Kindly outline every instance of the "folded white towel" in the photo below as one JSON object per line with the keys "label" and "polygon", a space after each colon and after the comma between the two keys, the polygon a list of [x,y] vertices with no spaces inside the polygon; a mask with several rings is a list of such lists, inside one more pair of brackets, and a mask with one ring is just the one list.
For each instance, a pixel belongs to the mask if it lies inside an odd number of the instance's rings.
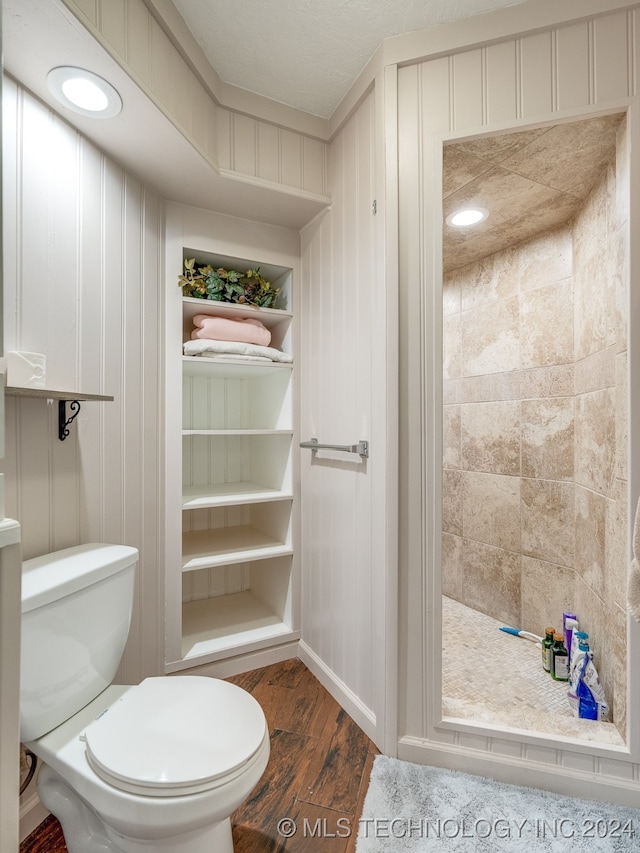
{"label": "folded white towel", "polygon": [[640,500],[637,505],[634,523],[633,538],[633,557],[629,571],[627,591],[627,603],[629,612],[635,620],[640,622]]}
{"label": "folded white towel", "polygon": [[253,356],[236,354],[222,353],[204,352],[197,357],[204,358],[211,357],[218,361],[230,360],[237,361],[265,363],[272,363],[273,359],[262,356]]}
{"label": "folded white towel", "polygon": [[264,357],[277,362],[292,363],[292,356],[275,348],[242,342],[198,339],[187,341],[184,345],[184,355],[214,357],[219,354],[226,354]]}

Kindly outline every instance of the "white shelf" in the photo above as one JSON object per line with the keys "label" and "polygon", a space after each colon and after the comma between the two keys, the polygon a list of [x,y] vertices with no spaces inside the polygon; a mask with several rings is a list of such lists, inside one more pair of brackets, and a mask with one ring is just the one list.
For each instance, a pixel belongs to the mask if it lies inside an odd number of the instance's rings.
{"label": "white shelf", "polygon": [[294,315],[291,311],[274,308],[261,308],[256,306],[191,297],[183,297],[183,314],[190,319],[201,313],[214,313],[219,316],[224,316],[230,318],[240,318],[253,317],[257,318],[266,325],[270,321],[280,322],[284,320],[290,321]]}
{"label": "white shelf", "polygon": [[254,379],[259,374],[264,375],[274,371],[291,370],[294,364],[283,362],[250,362],[240,359],[224,359],[212,357],[196,356],[189,356],[183,355],[182,359],[184,376],[212,376],[224,378],[228,377],[241,379],[248,378]]}
{"label": "white shelf", "polygon": [[250,590],[238,593],[183,603],[182,627],[182,658],[187,659],[208,655],[245,644],[265,644],[276,638],[284,637],[293,633],[290,627],[266,605],[256,598]]}
{"label": "white shelf", "polygon": [[265,488],[262,484],[244,481],[235,483],[208,484],[200,486],[183,486],[183,496],[182,501],[183,509],[187,510],[204,508],[286,500],[293,500],[292,492]]}
{"label": "white shelf", "polygon": [[241,436],[264,435],[293,435],[293,431],[285,429],[189,429],[181,431],[183,436],[199,435],[212,436]]}
{"label": "white shelf", "polygon": [[187,571],[258,560],[279,556],[293,555],[293,549],[289,544],[277,541],[262,531],[250,526],[238,526],[227,528],[183,533],[182,570]]}

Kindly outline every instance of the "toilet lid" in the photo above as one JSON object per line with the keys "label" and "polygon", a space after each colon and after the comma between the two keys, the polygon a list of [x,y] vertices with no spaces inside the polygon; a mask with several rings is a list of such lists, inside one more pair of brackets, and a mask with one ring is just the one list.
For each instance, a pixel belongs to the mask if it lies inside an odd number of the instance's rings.
{"label": "toilet lid", "polygon": [[85,729],[83,736],[90,765],[103,780],[123,790],[153,796],[172,796],[207,790],[249,761],[262,745],[267,730],[264,714],[259,704],[250,694],[231,683],[207,677],[182,676],[149,678],[129,690],[105,712]]}

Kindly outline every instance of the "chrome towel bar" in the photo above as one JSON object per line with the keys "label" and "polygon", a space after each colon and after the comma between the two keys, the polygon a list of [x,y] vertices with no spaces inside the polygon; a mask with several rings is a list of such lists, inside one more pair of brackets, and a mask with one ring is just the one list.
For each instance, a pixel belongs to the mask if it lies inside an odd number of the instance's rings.
{"label": "chrome towel bar", "polygon": [[300,448],[307,448],[316,451],[320,449],[329,449],[358,454],[362,457],[369,457],[369,442],[362,440],[356,444],[348,445],[320,444],[316,438],[311,438],[310,440],[300,443]]}

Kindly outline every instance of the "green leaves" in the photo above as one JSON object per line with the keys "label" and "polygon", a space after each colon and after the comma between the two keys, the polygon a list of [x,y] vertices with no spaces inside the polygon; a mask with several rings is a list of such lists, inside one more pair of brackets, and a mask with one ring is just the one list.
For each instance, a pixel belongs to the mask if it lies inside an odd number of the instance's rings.
{"label": "green leaves", "polygon": [[249,269],[243,274],[236,271],[222,268],[215,269],[210,265],[197,266],[194,259],[184,259],[184,273],[179,276],[179,284],[183,289],[183,295],[217,301],[252,305],[264,308],[273,307],[279,292],[279,288],[272,288],[270,283],[260,274],[260,268]]}

